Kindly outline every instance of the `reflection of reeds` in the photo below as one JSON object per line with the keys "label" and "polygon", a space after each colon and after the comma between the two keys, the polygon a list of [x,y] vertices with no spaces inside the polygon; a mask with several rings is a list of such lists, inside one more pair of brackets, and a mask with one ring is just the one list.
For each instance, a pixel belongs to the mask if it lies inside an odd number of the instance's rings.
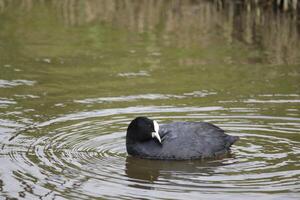
{"label": "reflection of reeds", "polygon": [[[209,45],[209,41],[222,38],[229,44],[235,41],[239,41],[248,45],[252,45],[259,51],[265,53],[264,61],[276,64],[287,63],[300,63],[299,54],[300,43],[299,32],[300,5],[297,0],[250,0],[238,1],[218,0],[188,1],[174,0],[170,1],[160,0],[130,0],[126,1],[116,0],[88,0],[84,1],[74,0],[53,0],[49,3],[42,0],[37,3],[46,4],[50,4],[64,21],[66,25],[72,26],[81,25],[89,23],[99,23],[103,22],[120,28],[124,28],[131,31],[140,32],[152,31],[158,33],[157,38],[164,45],[172,44],[182,48],[189,48],[196,45],[200,46],[204,48]],[[33,7],[36,1],[30,0],[23,0],[21,6],[27,10]],[[0,11],[4,11],[10,5],[10,1],[0,0]]]}

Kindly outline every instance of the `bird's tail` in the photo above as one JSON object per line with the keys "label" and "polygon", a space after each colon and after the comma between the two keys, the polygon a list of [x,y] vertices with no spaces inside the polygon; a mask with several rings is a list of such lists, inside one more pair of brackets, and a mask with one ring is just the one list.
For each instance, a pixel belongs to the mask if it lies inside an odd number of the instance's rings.
{"label": "bird's tail", "polygon": [[227,139],[226,146],[228,148],[232,145],[238,140],[239,140],[239,137],[238,136],[234,136],[228,135],[226,139]]}

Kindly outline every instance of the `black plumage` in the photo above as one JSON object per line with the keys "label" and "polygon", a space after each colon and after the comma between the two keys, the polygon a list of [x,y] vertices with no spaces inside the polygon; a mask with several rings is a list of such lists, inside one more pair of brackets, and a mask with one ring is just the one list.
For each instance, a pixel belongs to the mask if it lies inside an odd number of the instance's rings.
{"label": "black plumage", "polygon": [[239,137],[226,134],[222,129],[212,124],[204,122],[176,122],[159,126],[158,132],[161,139],[161,143],[158,138],[154,138],[153,132],[155,132],[155,122],[152,120],[145,117],[138,117],[132,121],[128,127],[126,138],[126,146],[128,154],[142,158],[152,159],[175,160],[209,158],[225,154],[230,151],[230,146],[239,139]]}

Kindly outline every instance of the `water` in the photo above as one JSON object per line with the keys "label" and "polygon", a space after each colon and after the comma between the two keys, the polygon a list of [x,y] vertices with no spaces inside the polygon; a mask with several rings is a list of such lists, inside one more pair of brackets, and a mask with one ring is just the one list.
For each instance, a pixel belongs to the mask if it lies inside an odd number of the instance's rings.
{"label": "water", "polygon": [[[299,13],[291,8],[284,11],[277,7],[219,1],[58,1],[0,1],[0,194],[0,198],[51,199],[89,199],[97,197],[102,199],[242,199],[300,199],[300,54]],[[125,148],[125,133],[128,124],[135,116],[148,116],[163,124],[173,121],[204,121],[216,124],[231,134],[241,138],[232,149],[231,155],[216,160],[170,161],[153,161],[128,157]]]}

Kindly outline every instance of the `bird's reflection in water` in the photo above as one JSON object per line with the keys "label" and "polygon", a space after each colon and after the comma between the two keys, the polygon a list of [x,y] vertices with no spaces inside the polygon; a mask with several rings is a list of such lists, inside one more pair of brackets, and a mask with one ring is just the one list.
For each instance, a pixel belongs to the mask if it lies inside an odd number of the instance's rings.
{"label": "bird's reflection in water", "polygon": [[229,154],[220,158],[212,160],[185,160],[181,161],[167,160],[156,160],[142,159],[130,156],[127,156],[126,161],[125,172],[127,176],[133,184],[131,186],[136,188],[137,187],[145,189],[152,189],[151,183],[157,182],[160,179],[172,179],[173,175],[183,174],[197,176],[206,176],[213,175],[218,167],[219,167],[231,164],[225,161],[231,159],[233,155]]}

